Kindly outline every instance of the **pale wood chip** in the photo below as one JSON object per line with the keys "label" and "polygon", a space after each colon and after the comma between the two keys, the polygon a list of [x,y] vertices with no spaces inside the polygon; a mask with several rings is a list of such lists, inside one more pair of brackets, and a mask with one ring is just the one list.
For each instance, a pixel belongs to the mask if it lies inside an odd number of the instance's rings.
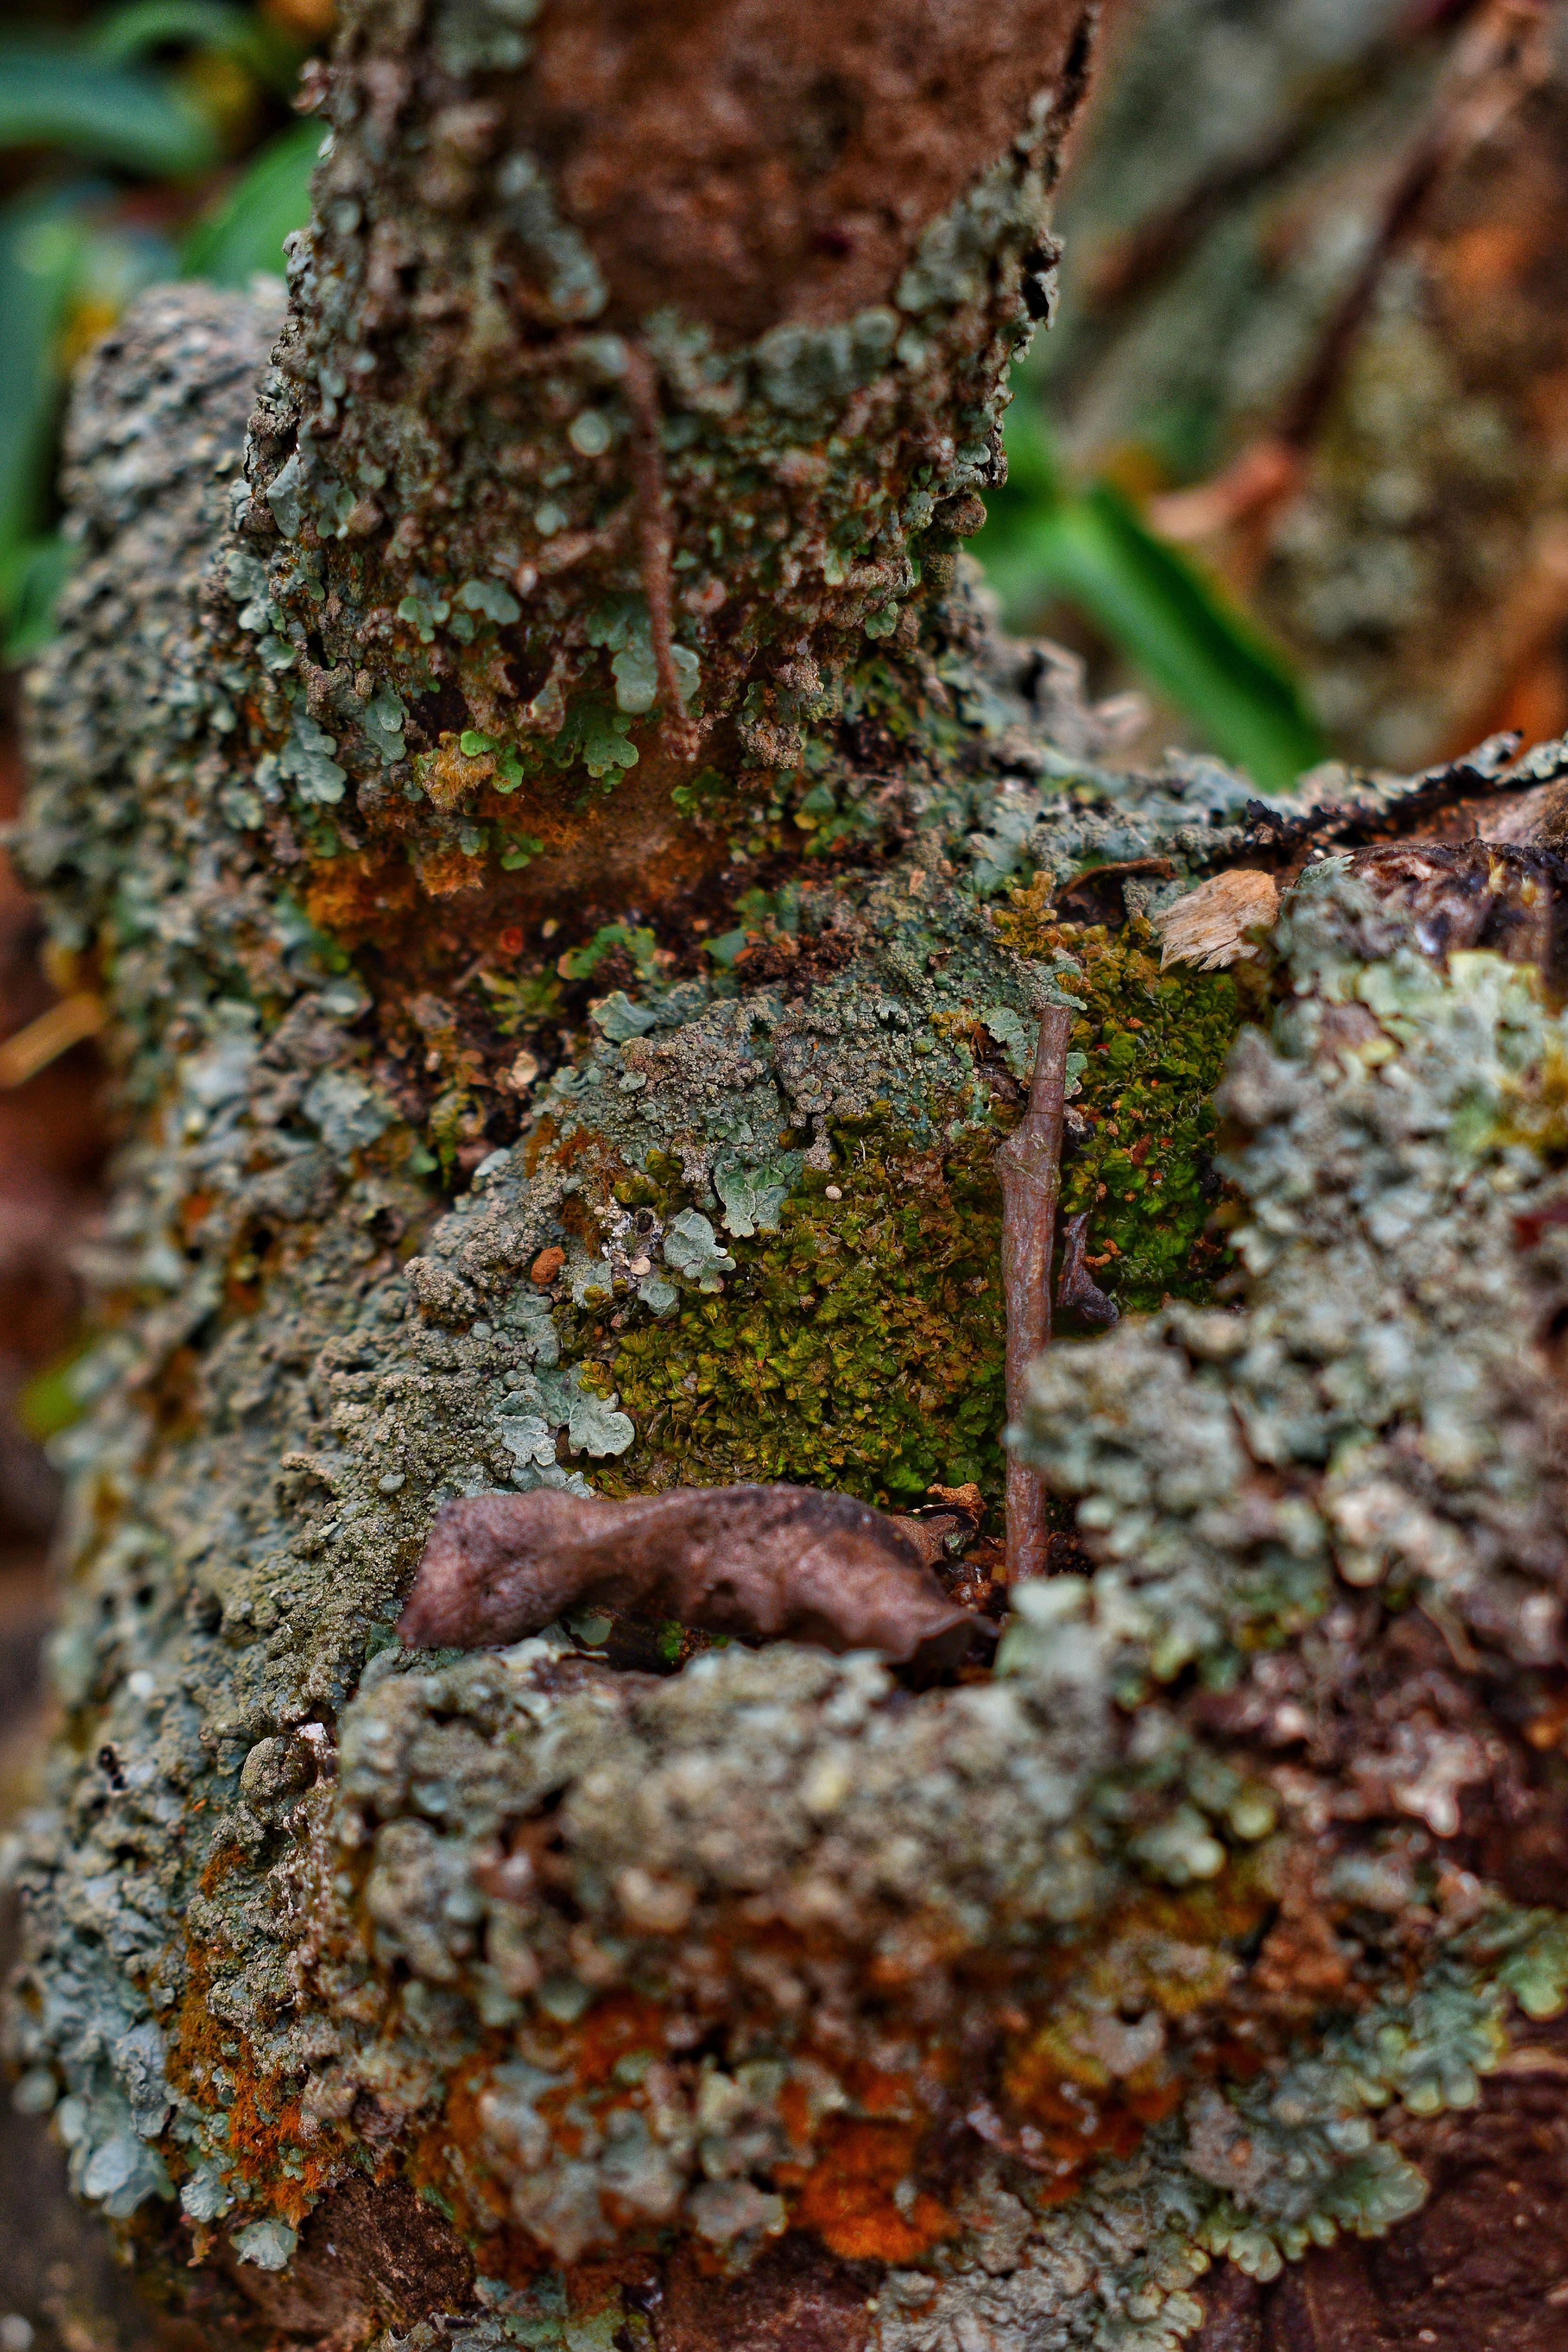
{"label": "pale wood chip", "polygon": [[1212,878],[1173,902],[1152,920],[1163,940],[1162,971],[1173,963],[1185,963],[1205,971],[1221,969],[1256,955],[1258,949],[1246,934],[1272,925],[1279,913],[1279,890],[1272,875],[1249,869],[1233,869]]}

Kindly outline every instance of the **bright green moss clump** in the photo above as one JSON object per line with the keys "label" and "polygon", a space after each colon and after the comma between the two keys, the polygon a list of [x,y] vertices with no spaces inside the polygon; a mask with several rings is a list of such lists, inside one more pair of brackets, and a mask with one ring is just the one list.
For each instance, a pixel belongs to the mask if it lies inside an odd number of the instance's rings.
{"label": "bright green moss clump", "polygon": [[1000,1196],[993,1167],[998,1134],[979,1129],[943,1147],[868,1125],[837,1131],[831,1171],[805,1171],[774,1232],[724,1243],[738,1266],[717,1296],[689,1290],[668,1316],[617,1333],[599,1326],[586,1352],[601,1365],[638,1429],[638,1442],[615,1466],[626,1492],[675,1484],[778,1479],[846,1491],[879,1504],[919,1496],[931,1484],[974,1480],[999,1496],[1002,1472],[1004,1320],[999,1280]]}
{"label": "bright green moss clump", "polygon": [[1071,1045],[1087,1056],[1074,1108],[1087,1128],[1070,1139],[1063,1168],[1062,1213],[1090,1213],[1089,1253],[1107,1258],[1096,1276],[1124,1312],[1155,1310],[1166,1297],[1204,1300],[1226,1265],[1222,1182],[1213,1168],[1218,1124],[1212,1099],[1237,1031],[1247,1015],[1247,973],[1160,972],[1158,939],[1148,923],[1135,915],[1119,933],[1053,920],[1047,877],[1040,877],[997,916],[997,933],[1011,948],[1037,958],[1066,950],[1080,965],[1084,978],[1068,983],[1088,1007],[1074,1024]]}

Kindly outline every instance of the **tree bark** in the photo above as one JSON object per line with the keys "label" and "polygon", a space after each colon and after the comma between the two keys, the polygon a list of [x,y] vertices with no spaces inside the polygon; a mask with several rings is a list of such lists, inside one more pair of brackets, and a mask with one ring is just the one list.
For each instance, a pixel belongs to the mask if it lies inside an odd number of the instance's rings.
{"label": "tree bark", "polygon": [[[1341,2229],[1378,2232],[1417,2204],[1422,2177],[1367,2110],[1463,2104],[1503,2052],[1509,1996],[1544,2017],[1568,1979],[1561,1927],[1538,1903],[1556,1828],[1561,1530],[1558,1021],[1518,966],[1554,967],[1559,863],[1540,845],[1302,859],[1496,798],[1525,831],[1557,771],[1489,764],[1304,813],[1204,763],[1116,775],[1059,656],[997,640],[954,550],[994,471],[1006,365],[1049,292],[1042,205],[1085,67],[1077,7],[545,8],[353,9],[322,99],[331,130],[287,313],[187,289],[150,296],[97,356],[78,400],[68,485],[83,556],[34,697],[37,783],[24,847],[62,947],[113,1001],[128,1127],[99,1285],[106,1335],[82,1373],[50,1801],[18,1843],[30,1943],[12,2021],[23,2092],[171,2303],[255,2341],[635,2347],[967,2352],[975,2345],[1174,2346],[1204,2320],[1195,2282],[1222,2252],[1261,2275]],[[918,1690],[871,1653],[709,1644],[680,1623],[580,1615],[500,1651],[411,1652],[395,1632],[437,1509],[458,1496],[788,1481],[894,1506],[1004,1485],[1000,1143],[1022,1115],[1042,1013],[1072,1013],[1062,1197],[1129,1318],[1038,1363],[1014,1443],[1056,1494],[1051,1576],[1021,1586],[998,1664]],[[1154,919],[1198,877],[1244,862],[1289,886],[1276,942],[1219,971],[1161,971]],[[999,1612],[995,1546],[949,1565],[952,1595]],[[1245,1013],[1280,1018],[1235,1045],[1226,1192],[1213,1095]]]}

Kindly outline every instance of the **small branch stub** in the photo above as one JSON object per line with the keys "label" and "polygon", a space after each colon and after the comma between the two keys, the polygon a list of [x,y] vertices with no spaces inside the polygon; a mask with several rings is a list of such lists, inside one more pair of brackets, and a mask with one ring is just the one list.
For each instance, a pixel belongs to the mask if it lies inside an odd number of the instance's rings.
{"label": "small branch stub", "polygon": [[[1028,1368],[1051,1338],[1050,1272],[1055,1232],[1065,1110],[1066,1070],[1071,1016],[1067,1008],[1051,1004],[1043,1011],[1028,1107],[1025,1118],[998,1152],[1003,1198],[1002,1269],[1006,1326],[1005,1396],[1008,1423],[1017,1423],[1026,1407]],[[1009,1582],[1044,1574],[1047,1564],[1048,1534],[1044,1485],[1035,1472],[1010,1456],[1005,1477],[1006,1563]]]}
{"label": "small branch stub", "polygon": [[104,1000],[90,992],[78,992],[62,1000],[0,1044],[0,1089],[7,1090],[23,1085],[80,1042],[100,1033],[107,1022],[110,1011]]}
{"label": "small branch stub", "polygon": [[1089,1213],[1083,1212],[1068,1220],[1064,1229],[1062,1260],[1058,1283],[1056,1303],[1058,1313],[1074,1312],[1091,1323],[1107,1327],[1119,1320],[1119,1307],[1096,1284],[1089,1271],[1086,1255]]}

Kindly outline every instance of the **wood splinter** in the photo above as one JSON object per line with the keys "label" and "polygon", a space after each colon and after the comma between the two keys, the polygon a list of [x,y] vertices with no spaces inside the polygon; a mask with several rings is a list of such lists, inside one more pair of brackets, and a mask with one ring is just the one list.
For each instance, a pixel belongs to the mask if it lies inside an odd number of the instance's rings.
{"label": "wood splinter", "polygon": [[[1050,1276],[1058,1194],[1071,1014],[1065,1006],[1048,1005],[1043,1010],[1028,1106],[1025,1118],[997,1153],[1002,1190],[1002,1274],[1005,1317],[1005,1401],[1008,1423],[1017,1426],[1026,1407],[1028,1367],[1051,1341]],[[1009,1453],[1005,1490],[1005,1554],[1008,1582],[1047,1573],[1049,1539],[1045,1485],[1037,1474]]]}
{"label": "wood splinter", "polygon": [[846,1495],[784,1485],[739,1485],[616,1499],[548,1490],[455,1498],[437,1512],[398,1632],[407,1647],[480,1647],[513,1642],[577,1610],[621,1610],[747,1641],[792,1640],[833,1651],[872,1650],[926,1676],[957,1665],[997,1629],[946,1596],[931,1568],[952,1519],[919,1521],[891,1517]]}

